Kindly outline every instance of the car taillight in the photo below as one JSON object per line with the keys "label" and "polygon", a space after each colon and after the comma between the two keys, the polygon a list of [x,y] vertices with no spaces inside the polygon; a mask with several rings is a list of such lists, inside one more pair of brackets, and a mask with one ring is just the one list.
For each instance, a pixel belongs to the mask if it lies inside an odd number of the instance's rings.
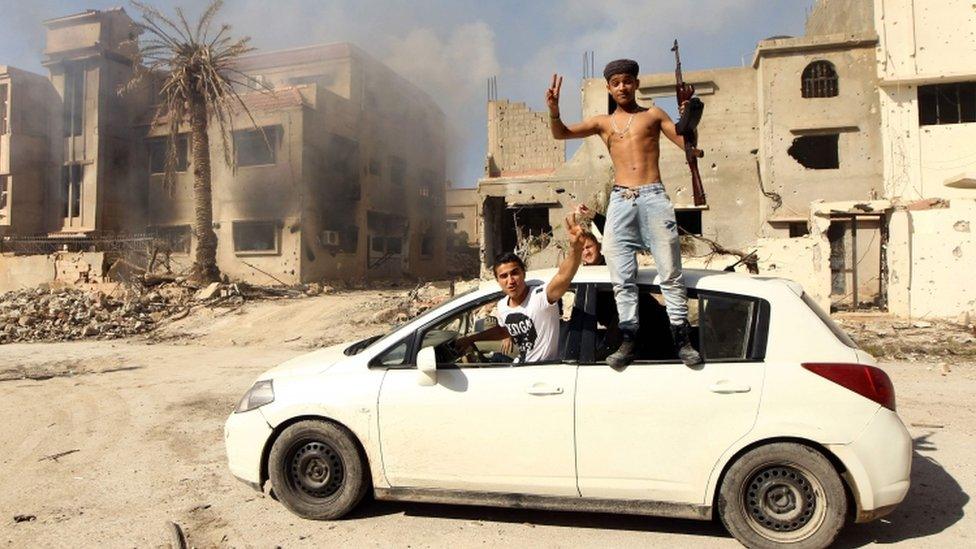
{"label": "car taillight", "polygon": [[894,388],[889,376],[882,370],[876,367],[862,364],[830,363],[803,363],[802,366],[806,369],[863,396],[893,411],[896,407]]}

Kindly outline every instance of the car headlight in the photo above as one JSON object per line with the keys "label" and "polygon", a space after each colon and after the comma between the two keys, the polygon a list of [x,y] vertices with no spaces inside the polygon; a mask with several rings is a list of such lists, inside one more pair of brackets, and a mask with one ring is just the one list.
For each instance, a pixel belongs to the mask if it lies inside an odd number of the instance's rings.
{"label": "car headlight", "polygon": [[263,380],[255,383],[244,395],[235,409],[235,413],[246,412],[270,403],[274,401],[274,392],[271,380]]}

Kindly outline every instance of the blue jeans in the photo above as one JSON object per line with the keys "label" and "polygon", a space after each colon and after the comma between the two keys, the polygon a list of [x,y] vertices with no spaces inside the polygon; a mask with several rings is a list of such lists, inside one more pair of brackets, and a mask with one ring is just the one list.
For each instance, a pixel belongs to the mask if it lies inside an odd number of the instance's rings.
{"label": "blue jeans", "polygon": [[633,188],[614,186],[608,205],[605,238],[603,249],[613,285],[618,312],[620,329],[636,333],[639,327],[638,308],[637,266],[636,252],[650,249],[658,270],[660,287],[671,324],[680,324],[688,319],[687,294],[682,278],[679,238],[674,210],[662,183],[657,182]]}

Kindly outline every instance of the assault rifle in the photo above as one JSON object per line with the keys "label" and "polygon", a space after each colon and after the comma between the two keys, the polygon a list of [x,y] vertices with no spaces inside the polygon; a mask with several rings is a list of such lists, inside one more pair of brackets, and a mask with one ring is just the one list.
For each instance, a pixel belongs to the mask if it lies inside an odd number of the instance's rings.
{"label": "assault rifle", "polygon": [[676,132],[683,137],[686,159],[692,175],[692,185],[694,206],[702,206],[707,204],[698,166],[698,159],[704,157],[704,152],[697,148],[697,126],[701,119],[704,108],[703,102],[699,98],[694,97],[695,89],[693,85],[684,82],[681,67],[678,42],[676,38],[672,50],[676,59],[676,68],[675,72],[677,101],[679,108],[683,103],[688,102],[676,125]]}

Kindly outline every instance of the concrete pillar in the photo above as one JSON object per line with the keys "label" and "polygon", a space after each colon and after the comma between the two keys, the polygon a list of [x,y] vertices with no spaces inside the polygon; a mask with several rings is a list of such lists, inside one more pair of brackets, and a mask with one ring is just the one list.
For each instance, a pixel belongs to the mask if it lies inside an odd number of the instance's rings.
{"label": "concrete pillar", "polygon": [[888,309],[890,313],[897,316],[908,317],[911,313],[912,246],[912,222],[910,212],[906,210],[897,210],[891,213],[888,223],[888,240],[886,257],[888,273],[887,295]]}

